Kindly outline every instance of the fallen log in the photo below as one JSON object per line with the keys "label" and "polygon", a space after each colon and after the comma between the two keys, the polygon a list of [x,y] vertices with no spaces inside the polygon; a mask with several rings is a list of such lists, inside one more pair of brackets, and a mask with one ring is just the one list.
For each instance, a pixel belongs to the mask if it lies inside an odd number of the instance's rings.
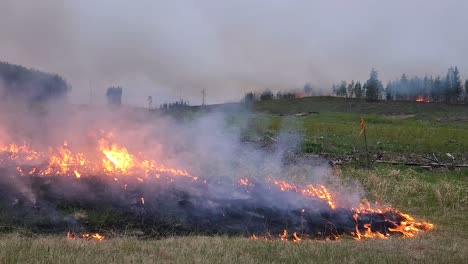
{"label": "fallen log", "polygon": [[381,163],[395,165],[417,166],[426,167],[430,166],[431,167],[445,167],[468,168],[468,164],[460,164],[442,163],[438,163],[434,162],[430,163],[425,163],[409,162],[391,161],[377,160],[374,162],[379,163]]}

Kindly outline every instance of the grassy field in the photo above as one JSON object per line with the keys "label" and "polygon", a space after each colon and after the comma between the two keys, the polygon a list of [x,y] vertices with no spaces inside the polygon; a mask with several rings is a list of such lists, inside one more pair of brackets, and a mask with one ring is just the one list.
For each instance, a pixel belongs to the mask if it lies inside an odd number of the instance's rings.
{"label": "grassy field", "polygon": [[[255,108],[264,112],[271,113],[258,117],[257,121],[252,123],[257,134],[265,134],[274,135],[282,129],[292,127],[301,133],[304,139],[304,152],[322,153],[351,154],[363,147],[363,139],[357,137],[360,130],[359,120],[362,116],[366,122],[369,150],[373,152],[399,153],[408,154],[412,153],[423,154],[441,154],[440,158],[445,158],[446,153],[456,154],[463,162],[468,156],[468,106],[460,105],[452,106],[441,104],[431,104],[408,102],[376,103],[369,103],[352,100],[350,104],[346,99],[340,98],[312,98],[303,98],[305,99],[260,102]],[[318,112],[305,116],[296,117],[293,113]]]}
{"label": "grassy field", "polygon": [[117,238],[103,242],[75,241],[67,241],[61,237],[47,237],[33,238],[17,237],[10,235],[0,240],[0,262],[5,263],[335,263],[339,262],[348,263],[466,263],[466,240],[451,237],[443,234],[431,233],[414,239],[400,240],[396,239],[357,241],[345,240],[329,242],[308,241],[296,244],[279,241],[274,242],[260,241],[254,241],[243,238],[211,237],[175,237],[162,240],[153,240],[147,241],[130,238]]}
{"label": "grassy field", "polygon": [[398,115],[407,115],[414,114],[421,118],[431,119],[438,118],[452,120],[457,120],[462,119],[467,122],[468,116],[468,106],[464,105],[449,105],[441,103],[423,103],[403,101],[384,101],[368,103],[363,99],[352,99],[333,97],[307,97],[298,99],[287,99],[264,101],[259,102],[255,104],[254,109],[258,111],[284,115],[305,112],[316,112],[320,113],[333,112],[343,112],[363,114],[373,114],[393,116]]}
{"label": "grassy field", "polygon": [[[303,241],[296,243],[281,241],[255,241],[248,238],[217,236],[212,237],[198,236],[169,237],[158,239],[140,239],[130,236],[115,236],[102,242],[66,240],[65,235],[36,235],[26,231],[11,232],[0,235],[0,263],[227,263],[446,263],[465,263],[468,258],[468,179],[468,169],[446,169],[428,170],[416,167],[376,165],[369,169],[364,168],[357,162],[334,167],[334,173],[344,184],[357,181],[364,187],[366,199],[392,205],[399,210],[415,217],[435,224],[435,229],[411,239],[395,237],[383,240],[373,239],[358,241],[346,237],[337,241]],[[380,103],[375,104],[332,98],[307,98],[299,100],[287,100],[280,102],[263,102],[254,107],[264,114],[255,115],[247,131],[248,135],[277,137],[283,129],[293,129],[303,135],[303,152],[355,157],[363,150],[362,138],[358,138],[360,115],[366,119],[370,152],[383,154],[383,159],[407,158],[413,155],[420,157],[435,154],[440,160],[454,162],[445,153],[450,153],[461,163],[468,161],[468,107],[433,104],[419,104],[410,102]],[[293,116],[298,112],[320,112],[305,116]]]}
{"label": "grassy field", "polygon": [[126,236],[113,238],[100,242],[80,240],[76,241],[68,240],[64,236],[39,236],[22,233],[11,233],[0,236],[0,263],[179,263],[334,263],[338,262],[357,263],[464,263],[468,257],[468,225],[466,221],[468,217],[468,184],[466,171],[433,172],[429,173],[408,168],[378,167],[369,172],[365,169],[346,167],[342,169],[337,168],[335,172],[345,182],[350,179],[360,181],[368,192],[367,197],[373,200],[391,203],[397,208],[414,216],[436,224],[435,230],[421,234],[412,239],[393,237],[385,240],[373,239],[358,241],[346,237],[337,241],[303,241],[296,243],[281,241],[255,241],[248,238],[216,236],[212,237],[200,236],[170,237],[157,240],[153,239],[144,240]]}

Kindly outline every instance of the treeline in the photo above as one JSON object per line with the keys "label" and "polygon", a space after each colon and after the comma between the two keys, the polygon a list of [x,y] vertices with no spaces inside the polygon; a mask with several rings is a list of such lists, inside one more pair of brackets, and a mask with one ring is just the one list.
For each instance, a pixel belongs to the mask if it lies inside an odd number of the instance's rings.
{"label": "treeline", "polygon": [[292,89],[288,91],[280,91],[275,94],[271,91],[267,89],[260,93],[250,92],[246,93],[242,101],[248,103],[259,101],[265,101],[279,99],[290,99],[306,97],[311,96],[323,95],[321,91],[317,87],[313,86],[309,83],[306,83],[302,89]]}
{"label": "treeline", "polygon": [[356,98],[366,98],[367,101],[392,100],[424,101],[454,103],[463,103],[468,104],[468,80],[462,83],[457,67],[450,67],[444,77],[438,76],[428,76],[420,77],[416,76],[409,78],[405,73],[398,79],[393,81],[389,81],[385,87],[378,78],[378,74],[376,70],[372,69],[368,80],[364,83],[351,81],[350,83],[343,81],[339,84],[333,85],[332,89],[334,94],[339,97]]}
{"label": "treeline", "polygon": [[24,101],[28,103],[39,102],[43,102],[53,98],[63,97],[70,89],[70,87],[62,77],[56,74],[51,74],[28,68],[18,65],[11,64],[6,62],[0,62],[0,99],[3,100],[12,100],[11,99]]}
{"label": "treeline", "polygon": [[292,99],[296,98],[301,97],[299,94],[291,91],[289,92],[278,92],[274,95],[270,90],[266,90],[261,93],[257,94],[253,92],[246,93],[243,100],[244,102],[249,103],[257,101],[265,101],[277,99]]}
{"label": "treeline", "polygon": [[189,108],[190,106],[188,102],[189,101],[185,101],[181,99],[178,101],[177,101],[170,103],[165,103],[161,105],[159,109],[162,110],[180,110]]}

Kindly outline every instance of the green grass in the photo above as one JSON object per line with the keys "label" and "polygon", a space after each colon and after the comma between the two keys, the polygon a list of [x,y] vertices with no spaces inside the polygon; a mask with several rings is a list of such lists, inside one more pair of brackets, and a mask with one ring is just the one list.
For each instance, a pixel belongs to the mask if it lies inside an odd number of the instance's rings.
{"label": "green grass", "polygon": [[299,99],[283,99],[279,100],[263,101],[256,103],[255,110],[276,114],[293,114],[303,112],[317,112],[321,113],[332,112],[342,112],[364,114],[393,115],[405,115],[414,114],[421,118],[431,119],[434,118],[448,119],[453,120],[454,118],[467,120],[468,114],[468,105],[449,105],[441,103],[422,103],[403,101],[383,101],[370,103],[360,99],[350,99],[334,97],[306,97]]}
{"label": "green grass", "polygon": [[[439,122],[414,119],[390,119],[383,116],[371,115],[362,115],[366,122],[366,128],[368,144],[371,151],[379,151],[428,153],[437,152],[435,153],[447,152],[466,153],[468,150],[468,123],[459,124],[455,125]],[[324,151],[342,153],[348,153],[352,151],[354,147],[359,147],[362,143],[362,137],[358,139],[358,134],[360,130],[359,119],[360,115],[347,113],[326,113],[321,115],[305,117],[301,118],[303,125],[305,141],[319,142],[318,137],[323,145]]]}
{"label": "green grass", "polygon": [[367,138],[370,151],[375,152],[414,153],[426,154],[437,153],[445,155],[445,153],[459,153],[463,158],[468,157],[468,122],[444,121],[427,120],[414,117],[402,119],[372,114],[363,114],[326,112],[321,114],[301,117],[262,115],[255,117],[249,130],[254,131],[256,135],[274,134],[285,128],[292,128],[302,134],[304,139],[303,146],[305,152],[321,153],[320,152],[343,154],[348,154],[363,148],[363,138],[358,136],[360,130],[359,119],[362,115],[366,123]]}

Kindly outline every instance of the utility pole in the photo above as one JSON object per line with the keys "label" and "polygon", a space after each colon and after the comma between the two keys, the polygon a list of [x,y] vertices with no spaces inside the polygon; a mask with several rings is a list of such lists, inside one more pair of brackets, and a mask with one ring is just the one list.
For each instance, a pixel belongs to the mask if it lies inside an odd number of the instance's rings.
{"label": "utility pole", "polygon": [[201,93],[202,93],[202,106],[204,106],[205,105],[206,91],[204,88]]}

